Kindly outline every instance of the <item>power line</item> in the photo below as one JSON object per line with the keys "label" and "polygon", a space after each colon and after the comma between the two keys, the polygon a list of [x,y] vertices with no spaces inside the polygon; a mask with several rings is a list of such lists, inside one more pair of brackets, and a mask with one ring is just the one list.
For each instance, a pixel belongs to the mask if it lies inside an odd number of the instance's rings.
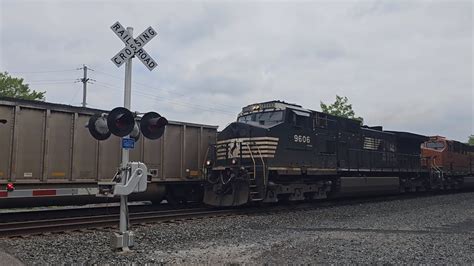
{"label": "power line", "polygon": [[96,70],[92,70],[95,72],[108,76],[112,77],[116,79],[122,80],[123,81],[124,79],[120,77],[114,75],[101,71],[94,69]]}
{"label": "power line", "polygon": [[[154,88],[150,87],[147,85],[134,81],[131,82],[137,85],[153,89],[158,90],[165,91],[169,93],[178,95],[179,96],[186,96],[183,94],[179,93],[164,89],[160,88]],[[96,70],[94,71],[100,74],[108,76],[119,80],[124,81],[124,79],[114,75],[98,70]]]}
{"label": "power line", "polygon": [[[155,90],[159,90],[167,92],[181,97],[186,96],[186,94],[175,92],[173,91],[160,88],[151,87],[151,86],[139,82],[133,81],[131,82],[135,84],[146,88],[147,88]],[[124,79],[106,72],[99,70],[94,70],[94,71],[100,74],[101,74],[112,77],[119,80],[123,81]],[[213,103],[213,105],[220,105],[220,106],[225,108],[240,109],[240,107],[228,105],[226,105],[218,103]]]}
{"label": "power line", "polygon": [[76,87],[75,94],[74,92],[73,96],[69,102],[72,104],[73,104],[73,102],[75,99],[77,95],[80,90],[80,87],[78,87],[77,89]]}
{"label": "power line", "polygon": [[[231,112],[225,110],[209,107],[193,104],[191,104],[183,102],[178,102],[174,101],[161,97],[138,90],[135,89],[133,92],[138,95],[143,97],[144,98],[151,100],[163,101],[168,103],[185,107],[197,109],[205,111],[215,112],[219,112],[231,116],[229,115],[234,116],[235,114]],[[110,84],[97,81],[92,84],[107,88],[116,89],[116,90],[120,90],[119,88]]]}
{"label": "power line", "polygon": [[26,74],[43,73],[51,73],[66,72],[77,71],[77,69],[65,69],[63,70],[57,70],[39,71],[15,71],[9,72],[7,73],[14,74]]}
{"label": "power line", "polygon": [[73,84],[76,82],[70,82],[72,81],[66,82],[68,81],[64,81],[60,82],[41,82],[30,84],[31,85],[47,85],[62,84]]}
{"label": "power line", "polygon": [[[144,96],[148,97],[152,97],[158,100],[167,101],[171,103],[172,103],[188,107],[195,107],[200,108],[203,110],[209,110],[223,112],[231,114],[234,114],[226,110],[205,106],[195,104],[191,104],[186,102],[178,102],[167,99],[163,97],[160,97],[156,95],[137,89],[133,91]],[[118,88],[111,84],[105,83],[98,81],[95,82],[101,84],[111,87],[110,88],[118,89]]]}
{"label": "power line", "polygon": [[64,81],[72,81],[69,79],[52,79],[50,80],[37,80],[25,81],[27,83],[44,82],[49,82]]}

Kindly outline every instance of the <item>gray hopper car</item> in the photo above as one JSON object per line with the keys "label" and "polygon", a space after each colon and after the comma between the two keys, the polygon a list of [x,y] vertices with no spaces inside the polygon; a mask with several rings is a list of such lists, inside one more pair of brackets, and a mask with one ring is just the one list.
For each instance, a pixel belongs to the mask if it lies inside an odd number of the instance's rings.
{"label": "gray hopper car", "polygon": [[[98,181],[110,181],[121,161],[121,139],[112,135],[107,141],[98,141],[91,137],[85,125],[93,114],[106,112],[102,110],[65,105],[0,97],[0,120],[7,120],[0,124],[0,207],[29,206],[52,204],[63,204],[96,202],[101,199],[95,197]],[[201,170],[206,157],[207,147],[216,141],[217,126],[170,121],[165,130],[163,137],[157,140],[151,140],[141,137],[131,152],[131,161],[143,161],[148,167],[151,181],[146,192],[136,194],[132,199],[159,202],[166,197],[168,201],[199,201],[202,194],[202,180]],[[10,183],[14,185],[14,191],[8,191],[6,187]]]}

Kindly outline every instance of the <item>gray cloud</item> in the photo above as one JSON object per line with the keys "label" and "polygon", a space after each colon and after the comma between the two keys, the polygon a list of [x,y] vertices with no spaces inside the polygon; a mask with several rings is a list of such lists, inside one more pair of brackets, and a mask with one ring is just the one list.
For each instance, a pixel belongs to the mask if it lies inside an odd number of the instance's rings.
{"label": "gray cloud", "polygon": [[[414,1],[284,2],[203,2],[101,1],[5,1],[1,1],[1,45],[0,66],[2,70],[24,72],[51,70],[74,69],[85,63],[98,71],[89,73],[98,83],[90,85],[89,99],[91,106],[110,108],[122,103],[123,68],[117,69],[109,60],[123,46],[109,28],[116,20],[134,27],[137,35],[150,24],[158,30],[159,36],[148,44],[146,50],[158,61],[159,67],[150,73],[138,60],[134,61],[134,81],[133,108],[144,111],[154,109],[172,119],[214,124],[224,126],[231,121],[244,105],[263,100],[279,99],[297,103],[309,108],[318,110],[320,101],[333,102],[335,94],[349,96],[357,114],[363,116],[368,124],[383,125],[389,129],[411,131],[429,135],[438,134],[462,140],[474,132],[473,109],[472,51],[473,41],[473,10],[471,1]],[[31,82],[32,89],[47,90],[47,99],[51,101],[79,104],[81,97],[81,84],[44,84]],[[29,81],[55,79],[74,79],[80,77],[81,71],[72,71],[55,73],[17,73]]]}

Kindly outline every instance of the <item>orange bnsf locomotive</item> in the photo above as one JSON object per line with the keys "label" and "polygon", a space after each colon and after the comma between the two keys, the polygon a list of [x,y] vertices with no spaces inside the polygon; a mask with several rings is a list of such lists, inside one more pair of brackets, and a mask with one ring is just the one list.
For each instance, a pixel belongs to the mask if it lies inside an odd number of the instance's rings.
{"label": "orange bnsf locomotive", "polygon": [[407,132],[385,131],[380,127],[362,126],[359,121],[344,118],[306,109],[301,106],[278,101],[273,101],[249,105],[243,108],[237,119],[218,134],[216,144],[210,147],[204,171],[206,179],[204,203],[216,206],[236,206],[256,202],[274,202],[292,200],[311,200],[331,197],[394,194],[406,192],[474,187],[474,162],[473,147],[454,141],[449,141],[439,137],[432,138]]}
{"label": "orange bnsf locomotive", "polygon": [[421,145],[422,164],[425,168],[431,170],[431,185],[440,188],[448,188],[453,186],[457,186],[461,183],[464,176],[472,174],[474,171],[474,147],[454,140],[447,140],[446,138],[439,136],[429,137],[429,140]]}

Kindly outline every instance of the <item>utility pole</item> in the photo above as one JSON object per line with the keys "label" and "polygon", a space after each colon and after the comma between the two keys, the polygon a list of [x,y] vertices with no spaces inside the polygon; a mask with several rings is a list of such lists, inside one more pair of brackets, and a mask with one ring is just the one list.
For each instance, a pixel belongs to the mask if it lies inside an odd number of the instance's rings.
{"label": "utility pole", "polygon": [[89,78],[87,78],[87,73],[88,69],[86,65],[83,65],[83,79],[82,77],[81,81],[83,84],[83,96],[82,107],[86,107],[87,103],[87,84],[89,80]]}

